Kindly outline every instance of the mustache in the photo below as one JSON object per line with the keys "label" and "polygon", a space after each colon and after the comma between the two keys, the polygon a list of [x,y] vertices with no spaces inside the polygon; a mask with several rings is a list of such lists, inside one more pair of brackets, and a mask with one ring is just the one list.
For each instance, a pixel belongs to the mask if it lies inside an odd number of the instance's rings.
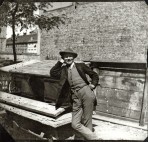
{"label": "mustache", "polygon": [[66,61],[73,61],[73,59],[63,59]]}

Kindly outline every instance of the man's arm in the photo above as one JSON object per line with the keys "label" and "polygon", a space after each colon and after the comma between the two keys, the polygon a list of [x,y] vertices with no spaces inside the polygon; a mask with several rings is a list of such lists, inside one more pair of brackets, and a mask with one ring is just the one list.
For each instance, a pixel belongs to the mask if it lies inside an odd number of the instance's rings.
{"label": "man's arm", "polygon": [[93,90],[98,84],[99,78],[97,73],[95,72],[90,68],[86,65],[84,63],[83,68],[86,74],[90,75],[89,76],[92,80],[90,86],[90,88],[91,86]]}
{"label": "man's arm", "polygon": [[62,61],[59,61],[51,68],[50,73],[51,77],[58,79],[60,79],[62,67],[63,64]]}

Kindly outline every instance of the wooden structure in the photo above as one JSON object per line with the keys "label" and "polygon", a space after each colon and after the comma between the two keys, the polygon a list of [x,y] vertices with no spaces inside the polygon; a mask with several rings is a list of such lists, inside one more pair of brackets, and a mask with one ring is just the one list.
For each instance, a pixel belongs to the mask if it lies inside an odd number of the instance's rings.
{"label": "wooden structure", "polygon": [[[57,139],[66,139],[72,136],[73,136],[73,131],[70,124],[71,122],[71,113],[65,113],[64,114],[65,110],[64,108],[60,108],[56,110],[54,106],[38,101],[33,100],[3,92],[0,92],[0,107],[6,110],[7,112],[7,120],[9,120],[9,125],[14,129],[14,133],[18,133],[20,131],[22,131],[22,133],[28,133],[37,137],[41,139],[53,139],[53,137]],[[15,135],[14,138],[21,139],[22,135],[21,137],[19,133],[19,138],[18,138],[18,134]]]}
{"label": "wooden structure", "polygon": [[[48,103],[35,100],[34,99],[34,95],[30,86],[29,85],[28,80],[30,77],[35,75],[35,77],[44,79],[46,88],[45,93],[49,92],[48,87],[48,82],[50,68],[54,65],[56,61],[45,61],[43,62],[35,60],[31,60],[33,61],[24,62],[13,65],[8,66],[0,69],[1,79],[5,80],[6,84],[4,84],[5,86],[4,90],[0,91],[0,107],[4,108],[7,112],[8,119],[10,117],[11,122],[13,122],[14,128],[27,131],[27,133],[29,133],[37,135],[37,137],[42,137],[39,135],[43,132],[42,139],[46,138],[51,139],[49,138],[54,137],[57,139],[66,139],[73,135],[73,131],[70,124],[71,122],[71,113],[68,113],[67,108],[60,108],[56,110],[54,105]],[[56,96],[51,97],[51,99],[56,98]],[[64,127],[64,131],[63,133],[63,129]],[[67,131],[67,133],[64,132]]]}
{"label": "wooden structure", "polygon": [[99,77],[99,84],[96,90],[96,93],[98,102],[97,109],[97,113],[111,117],[117,117],[131,121],[135,121],[139,123],[139,125],[143,126],[144,124],[148,122],[148,118],[147,97],[147,87],[148,83],[147,80],[148,76],[147,74],[146,63],[124,62],[109,62],[105,61],[105,62],[92,61],[92,65],[95,71],[98,73]]}
{"label": "wooden structure", "polygon": [[[31,76],[38,78],[43,79],[44,84],[45,88],[44,92],[45,98],[49,91],[54,91],[48,89],[49,84],[54,82],[54,80],[49,79],[50,75],[49,74],[50,68],[57,62],[55,61],[45,60],[47,61],[31,61],[24,63],[20,63],[6,67],[0,69],[1,73],[9,76],[8,79],[8,93],[4,92],[0,92],[0,107],[5,109],[13,116],[13,120],[20,126],[28,130],[28,129],[40,135],[42,131],[46,137],[50,138],[51,134],[55,137],[61,139],[65,139],[72,136],[72,130],[70,125],[71,121],[71,113],[67,112],[67,108],[60,108],[56,111],[53,103],[50,104],[48,103],[35,100],[33,94],[31,87],[29,85],[28,81]],[[147,86],[148,78],[146,66],[146,63],[111,62],[103,61],[102,62],[96,61],[89,62],[93,69],[93,70],[97,72],[99,76],[99,83],[96,89],[96,93],[98,104],[96,108],[96,112],[97,114],[92,117],[95,119],[102,119],[98,116],[105,116],[108,120],[112,122],[112,118],[123,120],[127,120],[129,122],[136,122],[139,126],[145,126],[148,121],[147,92]],[[41,130],[34,128],[27,122],[31,122]],[[64,126],[64,132],[67,131],[70,134],[62,135],[62,130]],[[57,96],[50,96],[52,101],[54,102]]]}

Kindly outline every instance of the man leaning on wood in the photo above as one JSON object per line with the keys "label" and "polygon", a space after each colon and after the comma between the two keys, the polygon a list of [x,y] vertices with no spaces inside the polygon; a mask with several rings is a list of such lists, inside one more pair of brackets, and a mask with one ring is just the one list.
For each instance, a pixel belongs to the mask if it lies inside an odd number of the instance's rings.
{"label": "man leaning on wood", "polygon": [[[98,139],[98,138],[95,132],[93,132],[92,120],[92,116],[94,107],[96,104],[96,97],[93,91],[97,85],[98,83],[98,75],[91,69],[83,63],[77,63],[73,60],[77,57],[77,53],[73,52],[70,48],[67,49],[63,51],[60,51],[59,55],[60,54],[62,59],[56,63],[54,67],[50,70],[50,74],[52,78],[58,79],[60,80],[59,85],[59,91],[63,91],[68,94],[71,94],[70,97],[72,101],[72,126],[76,131],[79,135],[83,136],[84,139],[89,140],[93,140]],[[60,107],[62,104],[65,96],[64,95],[63,97],[64,93],[60,93],[60,95],[56,104],[56,107]],[[90,77],[91,81],[87,80],[87,75]],[[70,91],[70,93],[66,92]]]}

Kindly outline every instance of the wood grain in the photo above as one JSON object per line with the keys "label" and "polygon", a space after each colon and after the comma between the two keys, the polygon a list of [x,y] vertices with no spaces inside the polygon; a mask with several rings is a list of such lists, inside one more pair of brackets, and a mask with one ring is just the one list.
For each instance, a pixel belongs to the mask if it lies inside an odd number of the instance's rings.
{"label": "wood grain", "polygon": [[137,92],[129,90],[130,91],[126,90],[115,89],[109,88],[103,88],[99,86],[97,86],[96,91],[96,95],[98,99],[105,98],[108,100],[113,99],[122,101],[126,102],[130,102],[134,101],[135,103],[135,101],[140,102],[142,102],[143,94],[143,92]]}
{"label": "wood grain", "polygon": [[148,125],[148,107],[147,110],[145,117],[145,123],[147,123]]}
{"label": "wood grain", "polygon": [[132,69],[137,69],[135,70],[140,69],[146,69],[146,60],[145,62],[131,61],[130,62],[125,60],[124,62],[124,60],[120,61],[116,61],[102,60],[103,61],[97,60],[92,60],[88,62],[91,62],[91,65],[96,68],[106,67],[109,68],[113,68],[118,69],[116,68],[120,69],[118,68],[123,69],[129,69],[127,70]]}
{"label": "wood grain", "polygon": [[132,71],[123,71],[121,72],[117,70],[108,70],[110,69],[106,70],[100,70],[102,69],[98,70],[100,69],[95,70],[98,72],[100,76],[113,76],[124,77],[139,78],[145,78],[145,74],[143,73],[136,73],[135,71],[135,73]]}
{"label": "wood grain", "polygon": [[99,84],[103,87],[118,89],[129,90],[137,91],[140,92],[140,91],[143,92],[144,86],[144,79],[131,78],[125,77],[120,77],[104,76],[99,76]]}
{"label": "wood grain", "polygon": [[140,118],[140,111],[139,111],[128,109],[121,108],[108,105],[102,104],[98,105],[96,108],[96,112],[104,112],[112,114],[119,116],[127,117],[130,118],[139,120]]}
{"label": "wood grain", "polygon": [[137,102],[131,102],[133,101],[129,102],[124,102],[119,100],[111,99],[107,100],[105,99],[101,99],[99,98],[97,99],[98,105],[102,105],[103,104],[107,106],[107,105],[110,106],[121,108],[125,109],[129,109],[133,110],[140,111],[142,106],[142,101],[141,103]]}
{"label": "wood grain", "polygon": [[57,61],[53,60],[43,60],[45,61],[40,62],[42,61],[35,63],[20,67],[16,69],[11,70],[12,73],[18,73],[32,75],[44,76],[48,76],[48,77],[50,76],[49,72],[52,66],[53,67]]}
{"label": "wood grain", "polygon": [[65,111],[65,109],[63,108],[56,109],[55,106],[49,105],[48,103],[37,101],[23,97],[18,96],[3,92],[0,91],[0,102],[12,105],[17,107],[20,108],[34,112],[44,115],[49,116],[56,117]]}
{"label": "wood grain", "polygon": [[1,71],[10,72],[11,71],[22,67],[25,66],[39,62],[41,61],[37,60],[29,60],[31,61],[27,61],[15,64],[4,67],[0,68]]}
{"label": "wood grain", "polygon": [[148,102],[147,104],[148,100],[148,89],[147,91],[148,87],[148,69],[146,70],[145,83],[144,90],[143,95],[144,93],[143,99],[141,112],[140,119],[140,125],[143,126],[146,120],[146,113],[148,110]]}
{"label": "wood grain", "polygon": [[30,119],[41,123],[55,128],[62,126],[66,124],[71,123],[71,113],[68,113],[57,119],[56,119],[49,117],[45,116],[32,112],[27,111],[19,108],[8,105],[1,103],[0,102],[0,107],[1,107],[7,110],[8,111],[12,112],[16,114]]}

